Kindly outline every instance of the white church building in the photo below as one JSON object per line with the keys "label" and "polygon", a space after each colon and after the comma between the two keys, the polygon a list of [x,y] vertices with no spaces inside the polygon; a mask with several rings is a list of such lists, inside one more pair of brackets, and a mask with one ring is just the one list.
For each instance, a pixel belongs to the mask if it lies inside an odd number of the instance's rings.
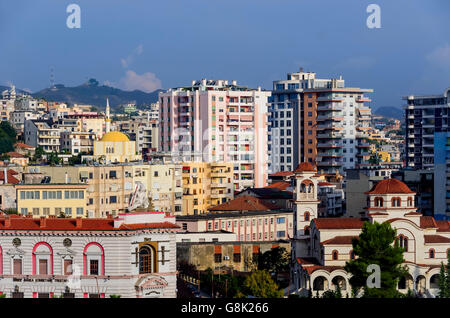
{"label": "white church building", "polygon": [[396,179],[385,179],[377,183],[371,191],[367,192],[367,201],[368,205],[365,215],[360,218],[317,218],[318,205],[317,194],[318,184],[315,167],[308,163],[301,163],[295,171],[294,220],[294,237],[292,241],[292,278],[295,291],[300,294],[307,294],[310,290],[313,296],[320,294],[330,289],[335,290],[339,285],[342,292],[343,297],[351,296],[351,288],[349,281],[351,274],[344,270],[345,263],[355,257],[352,248],[352,238],[358,237],[365,221],[381,223],[388,222],[397,230],[397,237],[401,246],[405,249],[404,256],[405,264],[410,274],[398,283],[398,291],[405,293],[410,289],[426,297],[436,297],[438,290],[438,281],[441,263],[446,264],[450,249],[450,221],[439,221],[429,216],[424,216],[415,209],[415,193],[409,189],[407,185]]}

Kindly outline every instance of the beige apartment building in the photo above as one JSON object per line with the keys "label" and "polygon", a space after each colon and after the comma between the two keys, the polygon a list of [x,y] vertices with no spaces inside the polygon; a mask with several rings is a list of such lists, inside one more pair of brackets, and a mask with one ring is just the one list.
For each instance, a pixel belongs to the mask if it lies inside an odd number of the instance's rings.
{"label": "beige apartment building", "polygon": [[206,213],[209,207],[224,203],[233,199],[234,192],[233,179],[233,163],[201,162],[186,162],[182,164],[183,194],[183,215],[194,215]]}
{"label": "beige apartment building", "polygon": [[129,204],[130,199],[135,190],[138,181],[143,183],[147,191],[153,210],[174,213],[181,213],[182,205],[182,195],[181,168],[174,164],[159,165],[137,164],[118,164],[114,165],[100,165],[92,166],[88,165],[66,166],[33,166],[27,167],[27,172],[33,172],[50,177],[50,183],[58,183],[62,184],[71,183],[87,184],[86,195],[87,204],[86,208],[88,217],[105,217],[109,214],[115,216],[119,213],[125,211]]}

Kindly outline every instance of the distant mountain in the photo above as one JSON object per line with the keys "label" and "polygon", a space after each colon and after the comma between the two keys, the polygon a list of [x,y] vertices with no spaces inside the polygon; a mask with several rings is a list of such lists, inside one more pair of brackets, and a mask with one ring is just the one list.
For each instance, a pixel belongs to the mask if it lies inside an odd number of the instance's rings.
{"label": "distant mountain", "polygon": [[84,84],[74,87],[66,87],[61,84],[56,85],[52,88],[46,88],[30,95],[37,98],[43,98],[49,101],[58,101],[65,102],[69,104],[85,104],[94,105],[100,108],[104,108],[106,105],[106,98],[109,98],[109,104],[113,109],[119,105],[135,101],[137,105],[149,104],[158,101],[158,96],[159,90],[149,93],[138,90],[130,91],[126,91],[108,86],[100,85],[98,81],[94,79],[90,79]]}
{"label": "distant mountain", "polygon": [[[30,92],[25,91],[21,89],[15,88],[16,92],[16,94],[21,94],[25,93],[26,94],[30,94]],[[8,86],[4,86],[0,85],[0,93],[6,90],[10,90],[12,88]]]}
{"label": "distant mountain", "polygon": [[375,115],[379,115],[385,117],[392,118],[396,119],[403,120],[405,115],[404,110],[396,107],[379,107],[373,112]]}

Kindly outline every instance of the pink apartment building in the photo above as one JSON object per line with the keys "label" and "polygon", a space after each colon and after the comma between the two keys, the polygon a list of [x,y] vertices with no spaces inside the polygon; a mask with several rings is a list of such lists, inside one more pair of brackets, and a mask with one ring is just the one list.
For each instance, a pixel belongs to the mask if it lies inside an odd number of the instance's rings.
{"label": "pink apartment building", "polygon": [[268,120],[267,103],[271,92],[259,89],[250,89],[246,87],[237,85],[236,81],[214,80],[203,79],[199,81],[193,81],[191,86],[173,88],[159,94],[160,108],[160,148],[162,152],[167,152],[184,161],[223,162],[232,162],[234,166],[234,185],[236,191],[248,187],[262,187],[266,185],[268,174],[267,127]]}

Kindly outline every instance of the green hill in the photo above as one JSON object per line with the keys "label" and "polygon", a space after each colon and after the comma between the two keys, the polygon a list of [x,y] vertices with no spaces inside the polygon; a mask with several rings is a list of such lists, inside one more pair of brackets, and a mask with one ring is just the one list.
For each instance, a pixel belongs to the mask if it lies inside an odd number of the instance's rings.
{"label": "green hill", "polygon": [[71,105],[76,104],[89,104],[104,108],[106,104],[106,98],[109,98],[110,107],[114,108],[119,105],[131,102],[136,102],[137,105],[142,105],[157,102],[159,90],[149,93],[138,90],[130,91],[125,91],[105,85],[99,85],[98,81],[94,79],[91,79],[82,85],[71,87],[66,87],[61,84],[56,85],[52,88],[46,88],[31,95],[37,98],[43,98],[49,101],[58,101],[65,102]]}

